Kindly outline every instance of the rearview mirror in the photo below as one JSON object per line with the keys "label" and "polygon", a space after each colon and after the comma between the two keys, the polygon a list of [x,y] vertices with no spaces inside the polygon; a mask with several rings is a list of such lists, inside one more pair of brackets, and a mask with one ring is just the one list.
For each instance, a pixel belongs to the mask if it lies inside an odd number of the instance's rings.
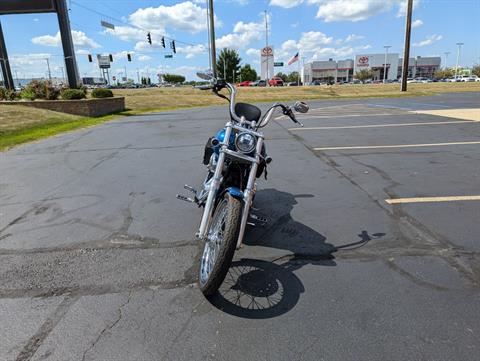
{"label": "rearview mirror", "polygon": [[210,70],[206,70],[208,71],[197,72],[197,76],[202,79],[204,80],[208,80],[208,81],[213,79],[213,74]]}
{"label": "rearview mirror", "polygon": [[309,107],[307,103],[299,101],[297,101],[293,106],[293,107],[296,112],[303,113],[307,113],[309,109]]}

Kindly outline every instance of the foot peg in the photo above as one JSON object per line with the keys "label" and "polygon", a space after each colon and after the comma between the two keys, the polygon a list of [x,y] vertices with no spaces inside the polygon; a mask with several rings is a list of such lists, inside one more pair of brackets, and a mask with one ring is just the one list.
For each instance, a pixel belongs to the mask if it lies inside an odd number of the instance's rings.
{"label": "foot peg", "polygon": [[248,225],[255,226],[263,226],[269,221],[264,217],[258,216],[254,214],[250,213],[249,216],[249,218],[253,221],[251,222],[247,222]]}
{"label": "foot peg", "polygon": [[186,184],[184,185],[184,189],[185,189],[195,194],[197,193],[197,190],[194,188]]}
{"label": "foot peg", "polygon": [[195,200],[191,198],[187,197],[183,195],[177,194],[176,197],[177,199],[191,203],[195,203]]}

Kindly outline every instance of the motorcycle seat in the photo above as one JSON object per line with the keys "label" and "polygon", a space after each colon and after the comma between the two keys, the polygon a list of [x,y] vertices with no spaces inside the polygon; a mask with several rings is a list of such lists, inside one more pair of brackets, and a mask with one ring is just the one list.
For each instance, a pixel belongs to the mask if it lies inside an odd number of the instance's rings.
{"label": "motorcycle seat", "polygon": [[261,116],[261,110],[257,107],[253,105],[246,103],[236,103],[235,108],[235,113],[236,113],[238,117],[240,117],[244,116],[246,120],[250,121],[254,121],[258,122]]}

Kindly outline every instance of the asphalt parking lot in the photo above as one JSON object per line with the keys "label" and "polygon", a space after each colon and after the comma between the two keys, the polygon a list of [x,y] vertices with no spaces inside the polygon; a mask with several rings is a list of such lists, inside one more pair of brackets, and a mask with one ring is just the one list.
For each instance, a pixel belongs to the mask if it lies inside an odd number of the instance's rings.
{"label": "asphalt parking lot", "polygon": [[279,116],[266,130],[268,151],[273,160],[268,169],[268,180],[259,180],[256,206],[269,221],[266,226],[249,229],[244,248],[239,252],[219,295],[207,302],[194,285],[199,249],[194,237],[202,211],[174,198],[185,183],[199,185],[205,173],[201,163],[204,141],[225,123],[226,108],[216,107],[134,116],[15,148],[0,156],[0,360],[477,360],[480,348],[480,121],[470,120],[480,113],[480,93],[458,93],[429,97],[311,102],[311,112],[301,117],[304,129]]}

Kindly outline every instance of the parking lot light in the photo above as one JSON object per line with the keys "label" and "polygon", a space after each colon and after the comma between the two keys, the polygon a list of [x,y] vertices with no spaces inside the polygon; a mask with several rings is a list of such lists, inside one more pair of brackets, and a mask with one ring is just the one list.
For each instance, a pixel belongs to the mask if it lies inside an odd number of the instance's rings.
{"label": "parking lot light", "polygon": [[386,81],[387,64],[388,49],[392,46],[387,45],[385,47],[384,45],[385,50],[385,54],[384,69],[384,73],[383,82],[385,85]]}

